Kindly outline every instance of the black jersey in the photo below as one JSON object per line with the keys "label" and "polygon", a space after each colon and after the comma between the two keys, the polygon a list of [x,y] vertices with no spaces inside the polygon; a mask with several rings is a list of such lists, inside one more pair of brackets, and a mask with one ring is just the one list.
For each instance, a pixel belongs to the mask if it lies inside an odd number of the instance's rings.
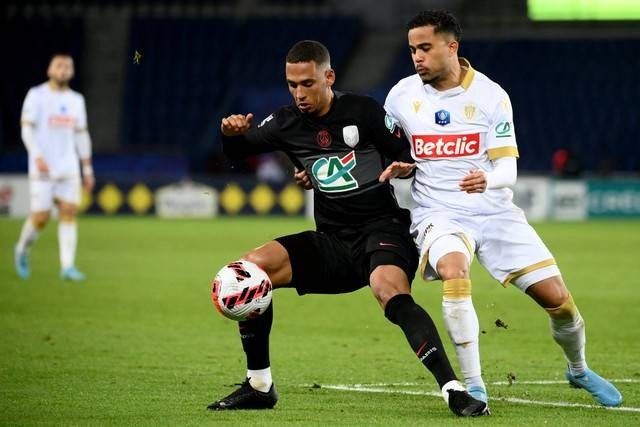
{"label": "black jersey", "polygon": [[278,150],[285,152],[299,169],[304,168],[312,183],[314,191],[314,215],[318,231],[332,231],[347,227],[362,225],[386,218],[401,218],[404,222],[408,216],[406,210],[399,208],[393,192],[393,187],[387,182],[380,183],[377,179],[386,166],[386,159],[412,162],[409,145],[399,130],[385,124],[385,110],[371,97],[334,91],[333,102],[327,114],[317,117],[304,114],[294,105],[283,107],[241,136],[222,138],[224,153],[230,158],[235,159]]}

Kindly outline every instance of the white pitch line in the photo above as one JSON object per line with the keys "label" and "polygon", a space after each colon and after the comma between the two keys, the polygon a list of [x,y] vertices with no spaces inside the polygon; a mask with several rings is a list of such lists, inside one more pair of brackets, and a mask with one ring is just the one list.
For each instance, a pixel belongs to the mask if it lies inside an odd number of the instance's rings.
{"label": "white pitch line", "polygon": [[[513,380],[512,383],[505,381],[495,381],[486,384],[499,386],[508,385],[545,385],[568,384],[568,380]],[[350,386],[355,387],[387,387],[410,386],[419,386],[424,385],[424,383],[414,382],[397,382],[395,383],[376,383],[354,384]],[[609,379],[608,381],[615,383],[640,383],[640,379],[634,379],[624,378],[622,379]]]}
{"label": "white pitch line", "polygon": [[[564,402],[556,402],[540,401],[525,399],[505,397],[495,397],[491,400],[503,401],[513,403],[557,407],[568,407],[594,409],[598,409],[627,412],[640,412],[640,408],[632,407],[605,407],[598,405],[594,405]],[[321,385],[321,388],[343,391],[365,392],[374,393],[400,394],[411,395],[419,395],[435,397],[442,397],[441,393],[437,392],[414,391],[408,390],[398,390],[358,385],[341,385]]]}

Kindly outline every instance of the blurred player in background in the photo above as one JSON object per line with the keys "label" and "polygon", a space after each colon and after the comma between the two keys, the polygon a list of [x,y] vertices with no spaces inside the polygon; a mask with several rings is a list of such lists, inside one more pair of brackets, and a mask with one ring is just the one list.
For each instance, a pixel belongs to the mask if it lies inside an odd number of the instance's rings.
{"label": "blurred player in background", "polygon": [[[618,406],[623,398],[614,386],[588,368],[585,358],[585,324],[562,278],[553,256],[526,220],[522,211],[512,203],[511,187],[516,181],[518,155],[510,99],[504,90],[486,76],[474,70],[466,59],[457,57],[461,30],[455,18],[447,12],[429,11],[418,14],[408,24],[408,39],[416,74],[400,81],[389,93],[385,105],[390,130],[399,125],[412,145],[412,153],[417,165],[411,194],[419,206],[412,211],[412,230],[420,249],[420,273],[425,280],[442,279],[444,287],[443,312],[445,324],[456,350],[460,366],[470,393],[479,399],[487,401],[486,388],[481,376],[478,342],[479,324],[472,302],[469,270],[474,254],[491,275],[505,286],[512,283],[536,301],[548,313],[553,337],[563,350],[568,363],[566,376],[571,385],[588,390],[597,402],[606,406]],[[388,179],[411,170],[415,165],[395,163],[380,178]]]}
{"label": "blurred player in background", "polygon": [[59,210],[58,240],[62,279],[75,281],[85,280],[85,275],[75,267],[77,236],[76,214],[81,200],[81,177],[79,163],[82,163],[82,179],[85,190],[90,192],[95,184],[91,159],[91,140],[88,132],[85,102],[81,94],[70,89],[69,84],[74,75],[74,65],[72,57],[66,54],[57,54],[52,57],[47,71],[48,81],[30,89],[24,102],[21,117],[21,133],[29,158],[30,202],[31,215],[26,220],[15,248],[15,265],[18,275],[25,280],[30,276],[29,250],[50,218],[51,210],[55,202]]}
{"label": "blurred player in background", "polygon": [[[411,162],[409,148],[400,133],[392,134],[385,127],[385,110],[370,97],[333,91],[335,76],[326,47],[315,41],[302,41],[292,47],[286,58],[286,80],[296,105],[282,108],[262,121],[257,127],[252,127],[253,115],[235,114],[222,119],[223,148],[226,155],[235,159],[278,150],[287,153],[297,166],[306,170],[314,189],[314,212],[317,230],[277,238],[249,252],[242,258],[256,264],[268,274],[274,287],[294,287],[298,293],[334,294],[350,292],[369,285],[388,319],[401,328],[417,357],[434,376],[450,408],[455,414],[465,416],[481,414],[487,405],[470,397],[457,379],[447,357],[432,319],[410,296],[410,287],[417,265],[417,251],[409,232],[410,219],[407,211],[398,207],[390,184],[377,180],[384,169],[385,157]],[[272,378],[269,357],[269,338],[273,316],[273,303],[261,316],[239,322],[240,336],[247,360],[246,381],[230,395],[209,405],[210,410],[273,408],[278,398]]]}

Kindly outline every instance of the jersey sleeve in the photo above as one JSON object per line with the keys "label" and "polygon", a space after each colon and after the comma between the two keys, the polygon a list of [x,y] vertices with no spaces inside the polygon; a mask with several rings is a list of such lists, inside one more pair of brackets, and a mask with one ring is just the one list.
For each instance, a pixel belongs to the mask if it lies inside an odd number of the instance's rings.
{"label": "jersey sleeve", "polygon": [[223,153],[231,159],[240,159],[259,154],[276,151],[281,149],[280,138],[278,137],[279,125],[279,113],[273,113],[256,126],[250,128],[247,132],[242,135],[229,137],[222,134]]}
{"label": "jersey sleeve", "polygon": [[487,134],[486,146],[489,159],[492,160],[503,157],[519,157],[515,135],[515,131],[513,121],[513,114],[510,100],[506,92],[501,89],[498,95],[500,100],[495,107],[491,115],[489,130]]}
{"label": "jersey sleeve", "polygon": [[370,99],[367,106],[368,114],[367,112],[368,127],[371,133],[371,138],[373,143],[380,152],[387,158],[391,160],[397,160],[408,163],[413,163],[414,161],[411,156],[410,147],[397,121],[390,115],[375,100]]}
{"label": "jersey sleeve", "polygon": [[21,124],[28,124],[34,126],[36,125],[38,118],[38,112],[37,95],[34,89],[30,89],[27,94],[24,101],[21,114]]}
{"label": "jersey sleeve", "polygon": [[78,117],[75,126],[75,130],[78,132],[87,130],[88,127],[87,122],[87,116],[85,100],[83,96],[79,94],[79,102]]}

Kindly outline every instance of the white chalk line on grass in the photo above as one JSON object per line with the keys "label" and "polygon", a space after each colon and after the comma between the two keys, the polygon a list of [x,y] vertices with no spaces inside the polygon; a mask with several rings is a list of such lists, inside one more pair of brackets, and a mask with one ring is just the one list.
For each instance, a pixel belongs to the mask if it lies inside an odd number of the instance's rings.
{"label": "white chalk line on grass", "polygon": [[[568,384],[568,380],[513,380],[511,383],[507,381],[499,381],[489,382],[486,384],[499,386],[506,385],[545,385]],[[424,385],[424,383],[416,382],[398,382],[396,383],[371,383],[355,384],[349,385],[355,387],[388,387],[411,386],[419,386]],[[615,383],[640,383],[640,379],[633,379],[625,378],[623,379],[609,379],[610,382]]]}
{"label": "white chalk line on grass", "polygon": [[[381,383],[377,384],[355,384],[351,385],[343,384],[321,385],[321,388],[333,390],[359,392],[396,394],[415,395],[437,397],[442,398],[441,393],[433,391],[424,391],[400,390],[386,387],[409,386],[421,385],[418,383]],[[519,404],[544,406],[555,407],[564,407],[608,410],[626,412],[640,412],[640,408],[632,407],[604,407],[599,405],[595,405],[565,402],[558,402],[542,401],[509,397],[494,397],[490,400],[495,400]],[[566,384],[566,381],[523,381],[519,384]],[[633,379],[622,379],[620,380],[610,380],[614,382],[636,383],[640,381]],[[509,382],[496,382],[490,384],[499,385],[507,385]],[[312,385],[305,385],[306,388]]]}

